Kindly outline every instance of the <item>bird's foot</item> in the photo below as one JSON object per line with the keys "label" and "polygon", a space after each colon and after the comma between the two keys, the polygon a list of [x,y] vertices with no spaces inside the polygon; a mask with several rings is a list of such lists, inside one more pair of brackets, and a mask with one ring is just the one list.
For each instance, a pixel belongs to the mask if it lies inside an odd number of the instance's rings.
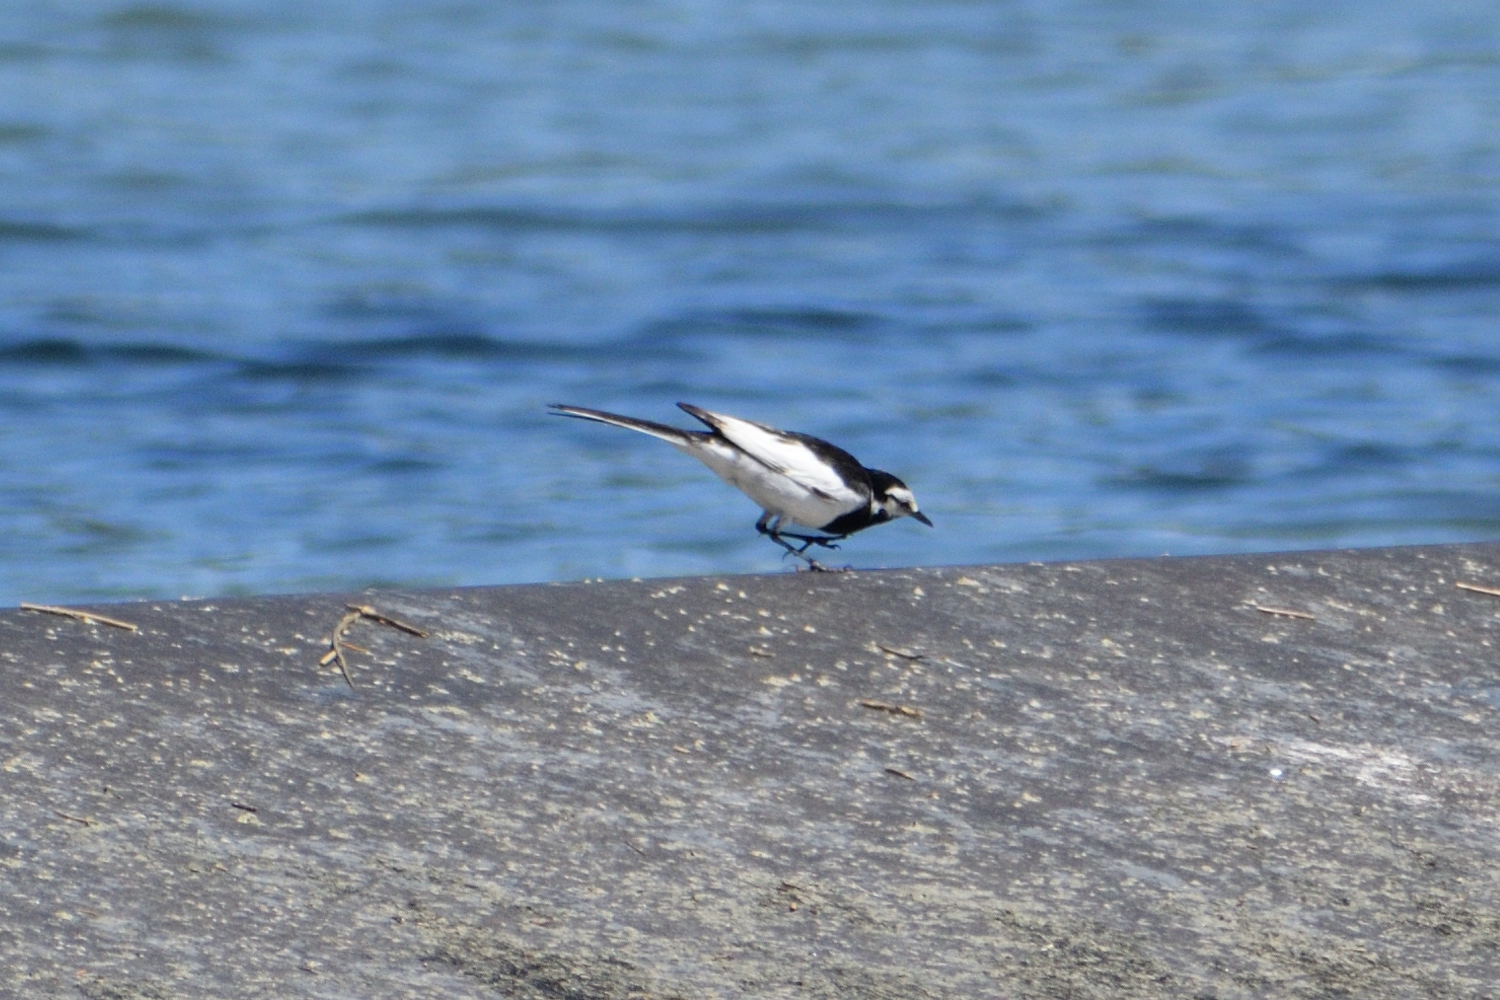
{"label": "bird's foot", "polygon": [[844,572],[853,569],[852,565],[837,568],[826,566],[805,553],[812,544],[819,544],[825,547],[835,549],[839,547],[829,539],[815,536],[791,535],[786,536],[803,542],[801,547],[795,547],[786,541],[780,533],[768,533],[772,539],[786,550],[783,558],[789,555],[801,560],[804,565],[797,567],[798,571],[819,572]]}
{"label": "bird's foot", "polygon": [[[837,548],[831,537],[784,533],[772,530],[762,532],[768,535],[774,542],[786,550],[786,555],[791,555],[803,561],[806,571],[817,572],[836,572],[841,570],[834,570],[824,566],[806,554],[807,549],[815,544],[830,548]],[[790,538],[803,542],[800,548],[794,546],[785,539]]]}
{"label": "bird's foot", "polygon": [[814,545],[830,549],[839,549],[837,541],[847,536],[816,536],[786,532],[778,532],[777,537],[794,539],[803,542],[802,547],[796,552],[803,553]]}

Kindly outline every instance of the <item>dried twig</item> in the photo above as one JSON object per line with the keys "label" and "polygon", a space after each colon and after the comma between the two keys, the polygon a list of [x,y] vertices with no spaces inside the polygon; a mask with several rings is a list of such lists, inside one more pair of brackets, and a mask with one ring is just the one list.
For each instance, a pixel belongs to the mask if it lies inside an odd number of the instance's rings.
{"label": "dried twig", "polygon": [[94,613],[54,606],[23,602],[19,604],[20,609],[69,617],[90,624],[96,623],[133,631],[139,631],[139,626],[134,624]]}
{"label": "dried twig", "polygon": [[1495,596],[1500,596],[1500,589],[1495,588],[1482,585],[1463,582],[1455,582],[1455,586],[1463,590]]}
{"label": "dried twig", "polygon": [[330,657],[336,661],[343,676],[352,691],[354,686],[343,651],[342,642],[343,633],[355,622],[359,620],[362,613],[358,609],[347,612],[333,629],[330,638],[330,650],[319,662],[325,666]]}
{"label": "dried twig", "polygon": [[361,617],[425,639],[429,634],[425,630],[390,617],[376,610],[373,606],[346,604],[346,611],[332,631],[329,642],[330,648],[319,660],[319,666],[325,666],[331,661],[336,661],[343,676],[350,688],[354,687],[345,656],[344,650],[369,651],[362,647],[344,641],[344,635]]}
{"label": "dried twig", "polygon": [[884,772],[908,780],[916,780],[913,776],[901,770],[891,767],[886,767]]}
{"label": "dried twig", "polygon": [[379,612],[371,606],[349,604],[345,606],[351,611],[357,612],[359,616],[378,622],[419,637],[424,638],[428,637],[428,632],[422,629],[389,617]]}
{"label": "dried twig", "polygon": [[889,703],[867,699],[863,699],[858,702],[860,706],[893,714],[917,718],[921,718],[923,714],[922,710],[903,705]]}
{"label": "dried twig", "polygon": [[[351,650],[363,653],[369,653],[369,649],[345,640],[340,642],[340,648],[344,650]],[[326,665],[335,659],[335,652],[331,649],[320,658],[319,665]]]}
{"label": "dried twig", "polygon": [[925,658],[926,654],[905,648],[889,646],[878,642],[872,643],[880,650],[891,655],[910,660],[920,660]]}
{"label": "dried twig", "polygon": [[1312,621],[1317,619],[1313,614],[1299,610],[1251,604],[1251,607],[1258,611],[1271,615]]}

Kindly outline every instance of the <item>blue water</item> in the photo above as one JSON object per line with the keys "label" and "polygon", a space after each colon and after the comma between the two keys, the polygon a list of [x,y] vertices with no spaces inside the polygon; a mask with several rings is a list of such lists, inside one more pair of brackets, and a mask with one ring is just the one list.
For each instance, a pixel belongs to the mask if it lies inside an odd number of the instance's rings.
{"label": "blue water", "polygon": [[1455,541],[1500,537],[1500,10],[1494,3],[976,2],[280,2],[70,3],[12,0],[0,7],[0,603],[790,569],[752,529],[756,508],[687,457],[645,437],[544,415],[553,400],[687,423],[677,399],[824,436],[909,481],[936,529],[905,521],[853,537],[838,558],[868,566]]}

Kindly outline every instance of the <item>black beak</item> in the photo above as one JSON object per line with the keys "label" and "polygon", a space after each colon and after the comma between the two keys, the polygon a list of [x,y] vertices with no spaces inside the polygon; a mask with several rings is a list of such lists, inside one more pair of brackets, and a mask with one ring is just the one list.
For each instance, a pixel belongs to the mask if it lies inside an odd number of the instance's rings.
{"label": "black beak", "polygon": [[932,521],[923,513],[919,511],[913,511],[910,516],[921,523],[929,527],[933,527]]}

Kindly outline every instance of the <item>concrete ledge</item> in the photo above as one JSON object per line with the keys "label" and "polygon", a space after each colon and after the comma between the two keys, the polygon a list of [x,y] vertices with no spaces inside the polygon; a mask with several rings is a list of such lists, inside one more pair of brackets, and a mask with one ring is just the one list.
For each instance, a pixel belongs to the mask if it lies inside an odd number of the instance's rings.
{"label": "concrete ledge", "polygon": [[346,601],[336,596],[121,605],[100,610],[141,626],[136,633],[25,611],[0,612],[0,990],[20,995],[615,998],[634,997],[1500,997],[1500,677],[1500,599],[1455,583],[1500,584],[1500,545],[366,594],[378,611],[431,630],[424,640],[366,618],[348,631],[354,690],[318,659]]}

